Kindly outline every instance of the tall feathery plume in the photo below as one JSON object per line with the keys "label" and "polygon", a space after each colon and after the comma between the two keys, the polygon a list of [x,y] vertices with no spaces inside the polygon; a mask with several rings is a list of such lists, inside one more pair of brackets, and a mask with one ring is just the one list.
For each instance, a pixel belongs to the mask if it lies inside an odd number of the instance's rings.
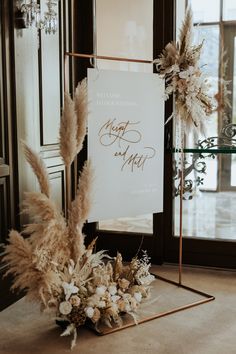
{"label": "tall feathery plume", "polygon": [[189,7],[188,7],[182,26],[180,30],[179,41],[179,45],[178,43],[180,55],[184,54],[188,49],[191,45],[192,39],[192,28],[193,24],[192,17],[193,17],[191,8]]}
{"label": "tall feathery plume", "polygon": [[34,152],[30,147],[29,148],[25,142],[22,142],[22,145],[26,159],[30,165],[32,169],[38,180],[41,192],[47,196],[49,199],[50,195],[50,188],[49,179],[46,167],[43,161],[36,152]]}
{"label": "tall feathery plume", "polygon": [[64,104],[64,108],[61,120],[60,129],[60,153],[63,160],[65,164],[66,184],[66,202],[65,215],[67,216],[71,199],[71,165],[77,153],[77,120],[75,112],[75,107],[74,103],[69,94],[65,93]]}
{"label": "tall feathery plume", "polygon": [[7,272],[6,271],[6,275],[11,274],[17,275],[24,272],[27,272],[30,267],[31,267],[32,263],[32,249],[29,241],[23,238],[20,233],[19,233],[15,230],[11,230],[9,234],[9,243],[6,248],[5,253],[5,255],[2,261],[8,263],[9,268]]}
{"label": "tall feathery plume", "polygon": [[84,241],[84,237],[82,233],[82,229],[85,222],[87,220],[90,209],[91,203],[91,189],[93,177],[93,172],[91,162],[87,161],[84,165],[83,170],[79,179],[79,186],[74,200],[71,204],[69,215],[69,226],[70,240],[72,249],[72,253],[75,260],[82,256],[85,250]]}
{"label": "tall feathery plume", "polygon": [[61,120],[60,129],[60,153],[66,166],[70,166],[73,161],[75,156],[77,152],[77,120],[75,112],[75,106],[73,101],[68,93],[65,93],[64,104],[64,108]]}
{"label": "tall feathery plume", "polygon": [[86,78],[79,82],[78,84],[75,92],[75,96],[74,100],[75,104],[75,108],[77,119],[77,132],[76,136],[77,142],[77,152],[78,154],[81,150],[83,146],[83,142],[86,134],[87,122],[88,111],[87,92],[87,80]]}
{"label": "tall feathery plume", "polygon": [[23,202],[23,208],[22,212],[32,217],[32,216],[37,220],[43,221],[44,222],[48,222],[53,219],[56,218],[59,213],[55,204],[55,203],[48,198],[43,194],[38,192],[26,192],[25,194],[25,198]]}
{"label": "tall feathery plume", "polygon": [[[33,300],[39,301],[43,303],[46,308],[48,305],[48,301],[53,298],[53,293],[56,289],[59,294],[60,290],[58,286],[58,278],[57,273],[52,268],[52,264],[48,271],[42,271],[39,267],[39,261],[36,262],[33,247],[29,239],[24,239],[21,234],[14,230],[12,230],[9,235],[9,242],[3,260],[8,265],[5,276],[12,274],[14,277],[14,282],[12,286],[12,290],[27,290],[27,297]],[[40,255],[42,259],[42,252]]]}
{"label": "tall feathery plume", "polygon": [[[33,247],[33,252],[40,250],[40,253],[44,254],[45,265],[49,258],[56,262],[60,261],[61,267],[69,256],[69,252],[68,231],[65,219],[63,217],[54,202],[49,199],[41,193],[33,192],[29,192],[25,194],[25,199],[23,203],[23,208],[22,212],[27,214],[33,219],[34,223],[25,228],[26,233],[32,232],[29,240]],[[42,256],[40,259],[40,263],[42,263]],[[45,257],[45,254],[50,255]],[[45,267],[40,266],[40,269]]]}

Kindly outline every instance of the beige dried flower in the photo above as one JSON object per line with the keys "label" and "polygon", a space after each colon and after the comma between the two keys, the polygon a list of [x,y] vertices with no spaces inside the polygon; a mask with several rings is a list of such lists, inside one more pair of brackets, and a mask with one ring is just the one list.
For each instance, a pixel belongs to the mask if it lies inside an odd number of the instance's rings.
{"label": "beige dried flower", "polygon": [[94,313],[92,319],[92,320],[94,323],[98,322],[101,317],[101,313],[99,309],[98,308],[94,308]]}
{"label": "beige dried flower", "polygon": [[71,300],[69,300],[72,305],[72,306],[76,306],[76,307],[80,306],[81,302],[81,299],[76,295],[72,295],[70,299]]}
{"label": "beige dried flower", "polygon": [[117,304],[120,312],[125,312],[126,303],[123,299],[119,299],[121,300],[118,300]]}
{"label": "beige dried flower", "polygon": [[129,292],[133,297],[135,293],[140,292],[143,298],[147,297],[148,296],[148,292],[146,287],[142,285],[136,285],[132,286],[129,290]]}
{"label": "beige dried flower", "polygon": [[135,311],[138,307],[139,305],[135,298],[132,297],[130,300],[130,305],[133,311]]}
{"label": "beige dried flower", "polygon": [[59,306],[59,310],[62,315],[66,315],[70,314],[71,310],[72,310],[72,306],[70,302],[68,301],[65,301],[61,302]]}
{"label": "beige dried flower", "polygon": [[123,278],[122,279],[118,279],[118,283],[120,288],[124,290],[128,288],[130,284],[130,283],[127,279]]}

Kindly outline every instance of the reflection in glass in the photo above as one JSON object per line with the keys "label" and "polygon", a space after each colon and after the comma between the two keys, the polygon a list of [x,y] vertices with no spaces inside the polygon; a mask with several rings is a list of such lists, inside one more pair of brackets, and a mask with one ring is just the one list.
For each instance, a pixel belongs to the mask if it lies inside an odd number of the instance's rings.
{"label": "reflection in glass", "polygon": [[[153,0],[118,0],[96,0],[96,44],[97,54],[102,55],[152,60],[153,58]],[[140,233],[153,233],[153,229],[152,214],[148,215],[126,218],[122,218],[104,221],[99,222],[99,229],[115,231]],[[97,60],[98,69],[105,69],[126,71],[149,72],[153,72],[153,66],[147,64],[126,62]]]}
{"label": "reflection in glass", "polygon": [[[211,192],[199,191],[192,200],[183,200],[183,236],[188,237],[214,239],[221,239],[233,241],[236,241],[236,221],[235,217],[236,199],[236,192],[228,191],[230,192]],[[179,197],[175,199],[175,235],[179,237]]]}
{"label": "reflection in glass", "polygon": [[129,217],[123,218],[121,218],[99,222],[99,229],[102,230],[116,231],[127,232],[141,233],[152,234],[153,232],[153,219],[152,214],[148,214],[130,218]]}
{"label": "reflection in glass", "polygon": [[213,22],[218,22],[220,19],[220,0],[190,0],[189,2],[192,8],[193,12],[193,17],[194,23]]}
{"label": "reflection in glass", "polygon": [[235,0],[224,0],[223,5],[223,20],[236,20],[236,4]]}
{"label": "reflection in glass", "polygon": [[[219,25],[208,25],[206,26],[200,26],[194,27],[194,43],[199,44],[204,40],[200,62],[200,66],[206,77],[210,85],[210,93],[213,97],[218,91],[218,84],[219,62]],[[197,190],[203,189],[213,191],[217,189],[218,160],[218,158],[214,158],[205,158],[204,161],[207,173],[204,176],[204,185],[196,186]],[[207,126],[207,137],[214,136],[218,136],[218,113],[214,112],[209,118]],[[202,135],[190,134],[186,139],[185,145],[187,149],[196,147],[196,143],[205,139],[206,137]],[[197,177],[203,178],[200,176],[196,176],[196,171],[192,171],[190,176],[187,177],[196,182]],[[187,155],[186,157],[186,161],[190,166],[194,156]],[[214,58],[214,61],[211,59]]]}

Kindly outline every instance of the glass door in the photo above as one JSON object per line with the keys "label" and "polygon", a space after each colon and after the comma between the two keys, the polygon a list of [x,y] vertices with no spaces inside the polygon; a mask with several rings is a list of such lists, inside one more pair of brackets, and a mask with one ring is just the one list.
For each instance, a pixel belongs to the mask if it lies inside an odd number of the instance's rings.
{"label": "glass door", "polygon": [[[95,35],[94,50],[97,55],[136,59],[143,59],[152,61],[160,52],[166,42],[172,40],[173,26],[174,0],[151,1],[141,0],[120,1],[112,0],[100,0],[95,2],[94,31]],[[96,224],[95,233],[99,235],[97,243],[99,248],[108,249],[115,255],[118,249],[123,255],[127,259],[133,258],[140,249],[146,249],[152,258],[152,261],[160,262],[160,258],[156,255],[160,250],[157,246],[160,239],[161,229],[161,214],[154,215],[148,214],[109,220],[102,220]],[[97,60],[95,64],[99,69],[104,69],[139,72],[153,72],[153,65],[119,61]]]}
{"label": "glass door", "polygon": [[[195,41],[199,43],[204,38],[204,47],[200,65],[210,81],[212,94],[219,100],[222,109],[213,113],[209,122],[207,136],[193,136],[186,139],[184,176],[185,174],[185,190],[183,204],[183,259],[184,263],[214,266],[236,268],[236,225],[234,211],[236,203],[235,182],[236,173],[235,168],[236,154],[235,135],[236,137],[235,120],[236,92],[235,84],[236,76],[235,66],[236,56],[235,47],[236,25],[236,5],[234,1],[215,1],[213,8],[211,2],[194,0],[190,1],[193,11],[195,26],[194,31]],[[179,155],[174,154],[173,159],[175,168],[174,177],[174,197],[172,207],[174,221],[172,231],[165,235],[165,260],[178,262],[179,211],[179,194],[177,188],[179,182],[177,176]],[[221,80],[230,81],[228,88],[231,92],[225,97]],[[215,150],[210,149],[215,144]],[[230,105],[226,104],[228,99]]]}
{"label": "glass door", "polygon": [[[230,94],[229,92],[230,107],[228,107],[225,113],[227,118],[227,123],[230,124],[230,128],[234,131],[236,128],[236,24],[228,23],[226,22],[223,27],[224,33],[224,38],[223,36],[224,43],[227,53],[226,78],[229,82],[229,86]],[[232,155],[226,155],[222,160],[222,169],[220,177],[220,189],[223,191],[236,191],[236,157],[233,153]]]}

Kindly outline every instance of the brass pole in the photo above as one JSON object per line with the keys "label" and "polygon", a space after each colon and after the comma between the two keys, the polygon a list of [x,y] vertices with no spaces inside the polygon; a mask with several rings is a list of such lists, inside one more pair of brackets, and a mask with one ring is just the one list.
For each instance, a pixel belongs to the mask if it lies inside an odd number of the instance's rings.
{"label": "brass pole", "polygon": [[180,208],[179,213],[179,285],[183,284],[182,283],[182,263],[183,243],[183,203],[184,183],[184,125],[181,119],[180,124],[180,142],[181,146],[180,153],[180,197],[179,204]]}
{"label": "brass pole", "polygon": [[179,224],[179,283],[181,286],[182,282],[182,262],[183,242],[183,198],[184,178],[184,159],[183,144],[181,141],[181,164],[180,169],[181,167],[180,176],[180,205]]}
{"label": "brass pole", "polygon": [[141,320],[137,320],[137,322],[136,323],[133,321],[126,324],[120,326],[120,327],[108,328],[102,331],[98,331],[97,329],[93,328],[91,329],[95,329],[96,334],[101,335],[105,335],[120,331],[121,330],[131,327],[136,326],[136,324],[143,324],[143,323],[156,319],[170,315],[181,311],[186,310],[205,303],[209,302],[214,300],[214,296],[210,298],[206,298],[189,304],[174,308],[174,309],[160,313],[152,315],[153,316],[146,317]]}
{"label": "brass pole", "polygon": [[109,60],[116,61],[133,62],[138,63],[153,64],[153,61],[149,60],[137,59],[126,58],[120,57],[104,56],[91,54],[85,54],[70,52],[65,52],[65,56],[69,56],[83,58],[88,59],[92,58],[96,59]]}
{"label": "brass pole", "polygon": [[69,80],[68,76],[69,70],[69,58],[65,53],[64,58],[64,92],[69,92]]}

